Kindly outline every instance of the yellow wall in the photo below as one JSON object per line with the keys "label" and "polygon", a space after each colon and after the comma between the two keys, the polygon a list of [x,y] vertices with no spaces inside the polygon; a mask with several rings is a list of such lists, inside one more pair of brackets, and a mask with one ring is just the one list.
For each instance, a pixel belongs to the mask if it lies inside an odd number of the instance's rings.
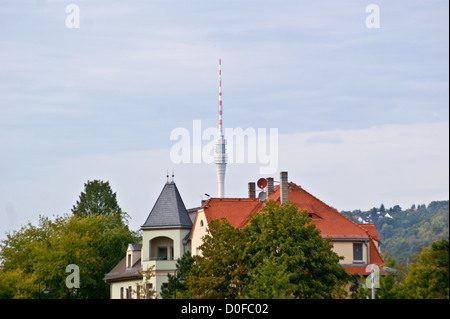
{"label": "yellow wall", "polygon": [[[192,249],[191,254],[193,255],[197,255],[197,254],[201,255],[201,251],[197,252],[199,245],[200,247],[203,242],[201,238],[207,234],[207,222],[205,214],[203,210],[199,210],[193,226],[193,231],[191,237],[191,245]],[[201,225],[202,221],[203,223],[203,228]]]}
{"label": "yellow wall", "polygon": [[332,241],[333,247],[333,251],[337,253],[339,256],[343,256],[345,258],[339,262],[341,263],[339,264],[353,264],[353,243],[362,243],[363,251],[363,255],[364,263],[368,264],[369,263],[367,259],[367,249],[366,244],[360,241],[350,242],[352,241]]}

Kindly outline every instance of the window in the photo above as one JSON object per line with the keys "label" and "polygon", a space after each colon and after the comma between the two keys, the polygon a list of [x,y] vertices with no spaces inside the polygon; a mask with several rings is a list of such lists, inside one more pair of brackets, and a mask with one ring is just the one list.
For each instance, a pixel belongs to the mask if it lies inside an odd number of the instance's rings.
{"label": "window", "polygon": [[168,250],[167,252],[167,247],[158,247],[157,254],[158,252],[158,260],[167,260],[168,254],[167,256]]}
{"label": "window", "polygon": [[124,287],[121,287],[120,290],[120,299],[124,299]]}
{"label": "window", "polygon": [[128,254],[127,257],[128,257],[127,260],[127,268],[131,268],[132,266],[131,258],[131,254]]}
{"label": "window", "polygon": [[140,295],[141,287],[137,282],[136,287],[136,298],[139,299],[140,299]]}
{"label": "window", "polygon": [[200,228],[203,228],[204,227],[204,223],[202,219],[200,222]]}
{"label": "window", "polygon": [[357,262],[361,263],[364,262],[363,257],[363,244],[361,243],[353,243],[353,262]]}
{"label": "window", "polygon": [[[146,286],[146,296],[147,296],[146,298],[150,299],[151,297],[151,293],[153,289],[153,284],[151,283],[147,283]],[[145,299],[145,296],[144,297]]]}

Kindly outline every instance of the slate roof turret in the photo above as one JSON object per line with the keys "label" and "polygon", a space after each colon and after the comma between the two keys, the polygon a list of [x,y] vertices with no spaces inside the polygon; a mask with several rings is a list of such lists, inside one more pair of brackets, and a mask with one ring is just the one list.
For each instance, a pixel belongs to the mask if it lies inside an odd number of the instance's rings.
{"label": "slate roof turret", "polygon": [[173,228],[192,228],[192,222],[174,181],[166,183],[154,206],[145,222],[141,227],[142,230],[148,229]]}

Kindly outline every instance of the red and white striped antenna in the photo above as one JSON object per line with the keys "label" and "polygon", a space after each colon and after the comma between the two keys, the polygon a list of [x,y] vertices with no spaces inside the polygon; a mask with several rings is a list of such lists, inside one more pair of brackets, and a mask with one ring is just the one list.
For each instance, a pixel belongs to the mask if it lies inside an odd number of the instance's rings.
{"label": "red and white striped antenna", "polygon": [[222,96],[221,77],[221,59],[219,59],[219,136],[223,136],[222,119]]}
{"label": "red and white striped antenna", "polygon": [[222,119],[222,98],[221,75],[221,59],[219,59],[219,134],[218,138],[215,142],[215,160],[218,179],[218,198],[224,198],[225,180],[225,175],[227,159],[226,148],[226,141],[223,134]]}

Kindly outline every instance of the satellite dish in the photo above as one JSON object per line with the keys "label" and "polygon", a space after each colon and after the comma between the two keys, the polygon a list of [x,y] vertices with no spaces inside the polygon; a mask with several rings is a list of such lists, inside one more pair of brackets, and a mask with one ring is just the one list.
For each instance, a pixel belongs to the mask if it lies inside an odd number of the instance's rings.
{"label": "satellite dish", "polygon": [[257,182],[257,186],[262,189],[266,187],[267,185],[267,180],[264,178],[260,178]]}
{"label": "satellite dish", "polygon": [[262,202],[264,202],[266,200],[267,194],[264,192],[260,192],[258,196],[258,199]]}

